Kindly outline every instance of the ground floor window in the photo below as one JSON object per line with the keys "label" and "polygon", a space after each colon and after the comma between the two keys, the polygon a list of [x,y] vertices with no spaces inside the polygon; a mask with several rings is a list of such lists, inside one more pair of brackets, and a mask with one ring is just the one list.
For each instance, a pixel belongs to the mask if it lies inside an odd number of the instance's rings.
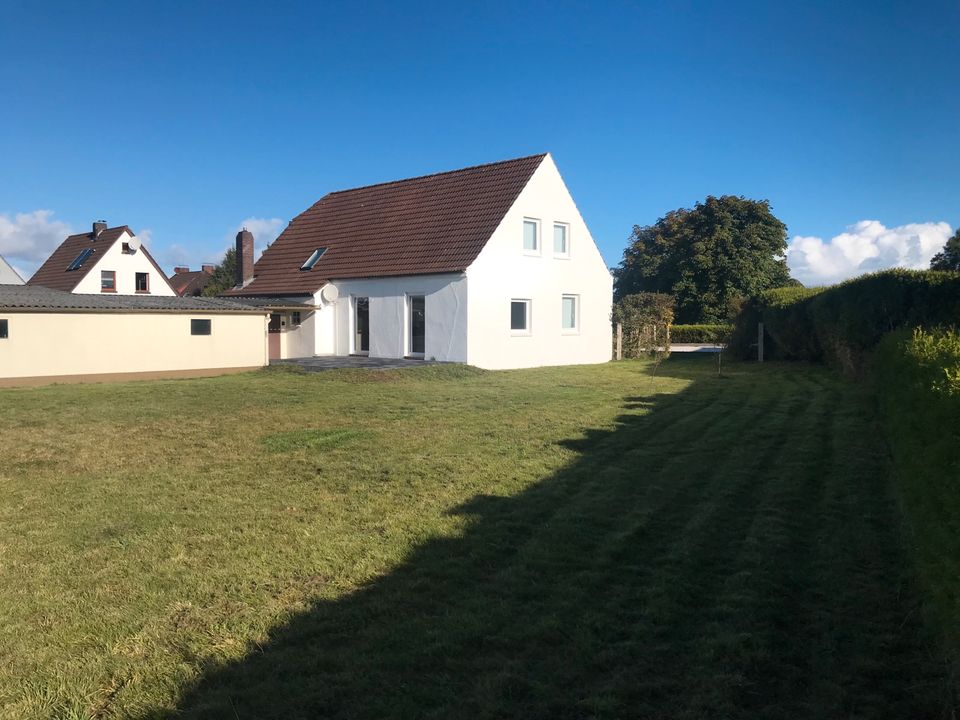
{"label": "ground floor window", "polygon": [[421,295],[408,296],[409,308],[409,351],[411,355],[423,355],[425,352],[425,296]]}
{"label": "ground floor window", "polygon": [[569,332],[574,332],[578,330],[579,326],[579,298],[575,295],[563,295],[562,300],[562,330]]}
{"label": "ground floor window", "polygon": [[0,339],[4,339],[8,338],[8,319],[0,319]]}
{"label": "ground floor window", "polygon": [[369,309],[369,297],[355,297],[353,300],[354,320],[353,324],[354,328],[352,353],[369,353],[369,347],[370,326]]}
{"label": "ground floor window", "polygon": [[510,324],[511,331],[515,334],[527,334],[530,332],[531,318],[531,301],[527,299],[515,299],[511,301]]}
{"label": "ground floor window", "polygon": [[191,335],[211,335],[211,319],[191,319]]}

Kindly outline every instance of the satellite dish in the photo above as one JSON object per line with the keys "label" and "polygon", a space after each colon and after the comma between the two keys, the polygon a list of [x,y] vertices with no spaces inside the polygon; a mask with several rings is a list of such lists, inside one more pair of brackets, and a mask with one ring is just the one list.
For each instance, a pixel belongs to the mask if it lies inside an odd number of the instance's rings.
{"label": "satellite dish", "polygon": [[335,285],[327,284],[321,289],[321,298],[326,302],[331,304],[336,301],[339,296],[339,292]]}
{"label": "satellite dish", "polygon": [[137,236],[132,236],[127,243],[127,244],[131,251],[135,251],[139,249],[142,245],[141,241]]}

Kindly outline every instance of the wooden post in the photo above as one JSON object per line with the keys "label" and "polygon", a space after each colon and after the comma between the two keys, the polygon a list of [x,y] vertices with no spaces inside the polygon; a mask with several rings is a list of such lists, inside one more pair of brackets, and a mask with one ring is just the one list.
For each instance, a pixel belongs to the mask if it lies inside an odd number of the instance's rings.
{"label": "wooden post", "polygon": [[616,352],[615,359],[621,360],[623,356],[622,349],[622,341],[623,337],[622,324],[618,322],[616,325]]}
{"label": "wooden post", "polygon": [[758,362],[763,363],[764,361],[764,326],[761,321],[758,325]]}

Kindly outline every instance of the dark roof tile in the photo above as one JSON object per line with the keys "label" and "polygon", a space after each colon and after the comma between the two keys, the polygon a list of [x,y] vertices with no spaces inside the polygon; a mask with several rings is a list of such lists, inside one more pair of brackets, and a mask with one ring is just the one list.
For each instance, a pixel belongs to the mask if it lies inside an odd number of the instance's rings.
{"label": "dark roof tile", "polygon": [[[330,193],[293,220],[256,263],[253,282],[243,288],[227,291],[227,295],[314,293],[330,279],[399,276],[463,271],[473,262],[546,155],[542,154],[452,171]],[[320,246],[328,249],[312,271],[300,271],[300,266]]]}

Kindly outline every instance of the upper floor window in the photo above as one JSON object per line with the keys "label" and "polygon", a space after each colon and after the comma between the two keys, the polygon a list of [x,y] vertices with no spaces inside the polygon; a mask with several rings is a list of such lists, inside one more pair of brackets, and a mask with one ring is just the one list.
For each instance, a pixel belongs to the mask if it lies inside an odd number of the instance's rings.
{"label": "upper floor window", "polygon": [[145,272],[137,272],[135,275],[135,291],[138,293],[149,293],[149,274]]}
{"label": "upper floor window", "polygon": [[103,270],[105,271],[101,271],[101,292],[116,292],[116,275],[115,271]]}
{"label": "upper floor window", "polygon": [[540,248],[539,243],[539,221],[532,219],[524,219],[523,232],[523,248],[526,253],[539,253]]}
{"label": "upper floor window", "polygon": [[554,233],[554,255],[566,257],[569,256],[570,251],[569,240],[569,225],[562,223],[555,223],[553,227]]}

